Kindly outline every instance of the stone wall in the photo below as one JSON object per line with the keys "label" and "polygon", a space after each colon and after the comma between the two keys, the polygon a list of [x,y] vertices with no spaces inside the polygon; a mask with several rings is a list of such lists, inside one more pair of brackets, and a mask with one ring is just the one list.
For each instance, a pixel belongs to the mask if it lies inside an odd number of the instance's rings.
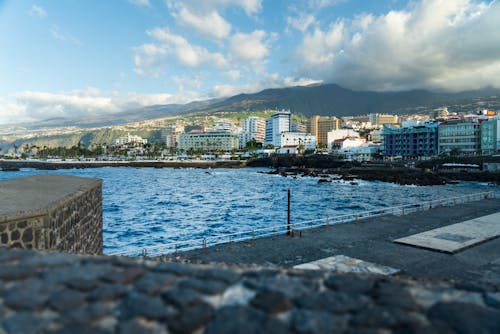
{"label": "stone wall", "polygon": [[73,253],[102,254],[102,181],[97,179],[91,179],[62,175],[39,175],[0,182],[0,245],[6,245],[19,248],[33,248],[47,250],[54,250]]}

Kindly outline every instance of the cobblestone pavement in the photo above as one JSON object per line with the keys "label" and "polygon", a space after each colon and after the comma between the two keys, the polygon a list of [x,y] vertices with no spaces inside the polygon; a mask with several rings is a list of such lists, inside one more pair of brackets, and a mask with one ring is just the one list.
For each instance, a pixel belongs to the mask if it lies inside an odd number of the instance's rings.
{"label": "cobblestone pavement", "polygon": [[26,250],[12,250],[0,248],[0,333],[232,333],[475,333],[500,333],[500,291],[494,286],[446,283],[441,281],[415,280],[400,277],[370,276],[351,274],[334,274],[322,271],[304,271],[243,265],[226,267],[213,265],[198,266],[178,263],[164,263],[117,257],[81,256],[58,253],[42,253]]}

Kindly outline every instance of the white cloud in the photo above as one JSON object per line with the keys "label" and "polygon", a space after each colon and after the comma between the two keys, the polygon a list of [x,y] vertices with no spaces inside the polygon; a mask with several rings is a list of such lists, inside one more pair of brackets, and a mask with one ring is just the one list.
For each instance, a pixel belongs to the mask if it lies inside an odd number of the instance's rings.
{"label": "white cloud", "polygon": [[135,5],[139,6],[150,7],[151,5],[149,0],[129,0],[129,2]]}
{"label": "white cloud", "polygon": [[33,4],[30,10],[30,15],[36,17],[43,18],[47,16],[47,12],[46,11],[42,6],[35,4]]}
{"label": "white cloud", "polygon": [[250,34],[242,33],[238,33],[232,36],[230,42],[230,52],[233,59],[241,61],[256,61],[261,59],[268,55],[269,51],[266,39],[267,35],[265,31],[261,30],[256,30]]}
{"label": "white cloud", "polygon": [[213,97],[219,98],[222,97],[228,97],[246,92],[247,94],[254,93],[270,88],[278,88],[296,86],[303,86],[320,83],[323,81],[306,78],[294,78],[289,76],[283,77],[277,73],[265,73],[260,81],[241,85],[220,84],[214,85],[210,94]]}
{"label": "white cloud", "polygon": [[162,72],[164,65],[173,58],[181,65],[188,68],[195,68],[203,65],[207,65],[218,68],[226,67],[228,63],[225,57],[220,53],[208,51],[206,48],[189,43],[184,37],[171,33],[168,28],[156,28],[147,32],[148,35],[155,39],[155,43],[144,44],[133,49],[134,55],[135,72],[141,75],[152,77],[158,77]]}
{"label": "white cloud", "polygon": [[224,38],[228,36],[231,30],[231,24],[224,19],[217,11],[213,10],[199,15],[195,14],[187,8],[183,7],[179,12],[177,16],[182,23],[192,27],[202,35],[212,38],[219,39]]}
{"label": "white cloud", "polygon": [[81,47],[82,45],[81,41],[75,37],[71,34],[63,31],[56,25],[52,25],[50,29],[50,32],[53,38],[62,42],[69,42],[74,45],[78,47]]}
{"label": "white cloud", "polygon": [[312,14],[308,14],[306,15],[302,13],[297,17],[287,17],[286,21],[288,26],[293,28],[302,32],[305,32],[308,28],[308,27],[316,22],[315,18]]}
{"label": "white cloud", "polygon": [[10,99],[0,98],[0,124],[36,121],[57,117],[64,117],[68,118],[98,115],[103,115],[153,105],[177,103],[185,103],[199,99],[199,96],[192,92],[174,95],[165,93],[159,94],[141,94],[133,92],[127,93],[122,93],[114,92],[104,96],[98,89],[90,87],[82,90],[55,93],[35,91],[26,91],[15,94],[14,99]]}
{"label": "white cloud", "polygon": [[233,69],[233,70],[228,71],[226,74],[229,79],[233,81],[239,79],[241,76],[241,72],[242,71]]}
{"label": "white cloud", "polygon": [[192,0],[185,0],[181,1],[175,0],[167,0],[167,4],[170,9],[173,9],[181,7],[187,7],[200,13],[206,12],[210,12],[214,10],[223,10],[228,7],[239,7],[243,9],[247,15],[257,14],[262,8],[261,0],[212,0],[208,1]]}
{"label": "white cloud", "polygon": [[296,51],[296,74],[318,78],[328,82],[335,82],[355,89],[398,90],[420,88],[457,90],[481,88],[487,85],[500,86],[500,30],[497,25],[500,20],[500,3],[495,1],[488,4],[475,2],[468,0],[444,1],[438,0],[424,0],[419,2],[411,2],[405,10],[391,11],[383,15],[376,16],[368,14],[359,16],[352,20],[340,21],[323,30],[318,27],[313,31],[305,34],[301,43]]}
{"label": "white cloud", "polygon": [[322,9],[322,8],[334,6],[341,3],[348,1],[349,0],[309,0],[308,3],[309,7],[316,9]]}

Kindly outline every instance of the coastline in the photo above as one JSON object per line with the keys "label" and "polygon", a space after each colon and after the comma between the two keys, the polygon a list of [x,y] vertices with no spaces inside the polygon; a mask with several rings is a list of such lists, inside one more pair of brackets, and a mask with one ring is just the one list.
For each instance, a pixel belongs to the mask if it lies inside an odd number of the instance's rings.
{"label": "coastline", "polygon": [[140,168],[144,167],[157,168],[199,168],[203,169],[212,168],[241,168],[246,167],[246,161],[234,160],[208,161],[195,160],[185,161],[161,161],[155,160],[133,161],[61,161],[17,160],[4,160],[0,162],[0,169],[5,170],[15,170],[21,168],[35,168],[41,170],[75,169],[90,168],[115,167],[133,167]]}

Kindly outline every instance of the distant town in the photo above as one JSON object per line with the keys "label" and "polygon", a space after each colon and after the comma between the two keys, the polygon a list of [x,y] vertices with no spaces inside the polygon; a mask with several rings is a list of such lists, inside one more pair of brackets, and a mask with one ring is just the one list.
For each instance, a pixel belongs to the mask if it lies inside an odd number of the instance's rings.
{"label": "distant town", "polygon": [[4,153],[3,158],[7,159],[104,160],[218,160],[243,159],[274,154],[328,154],[347,161],[402,160],[423,160],[441,156],[468,156],[495,155],[500,153],[500,117],[497,112],[489,110],[470,112],[449,113],[447,107],[432,110],[428,115],[409,115],[401,116],[386,114],[372,114],[337,118],[333,116],[314,116],[307,118],[294,115],[290,110],[267,110],[262,113],[268,117],[249,116],[240,120],[220,118],[211,119],[209,125],[200,118],[195,121],[175,120],[163,126],[161,130],[161,139],[153,142],[136,134],[128,133],[108,143],[94,144],[85,147],[81,142],[71,147],[51,147],[26,144]]}

